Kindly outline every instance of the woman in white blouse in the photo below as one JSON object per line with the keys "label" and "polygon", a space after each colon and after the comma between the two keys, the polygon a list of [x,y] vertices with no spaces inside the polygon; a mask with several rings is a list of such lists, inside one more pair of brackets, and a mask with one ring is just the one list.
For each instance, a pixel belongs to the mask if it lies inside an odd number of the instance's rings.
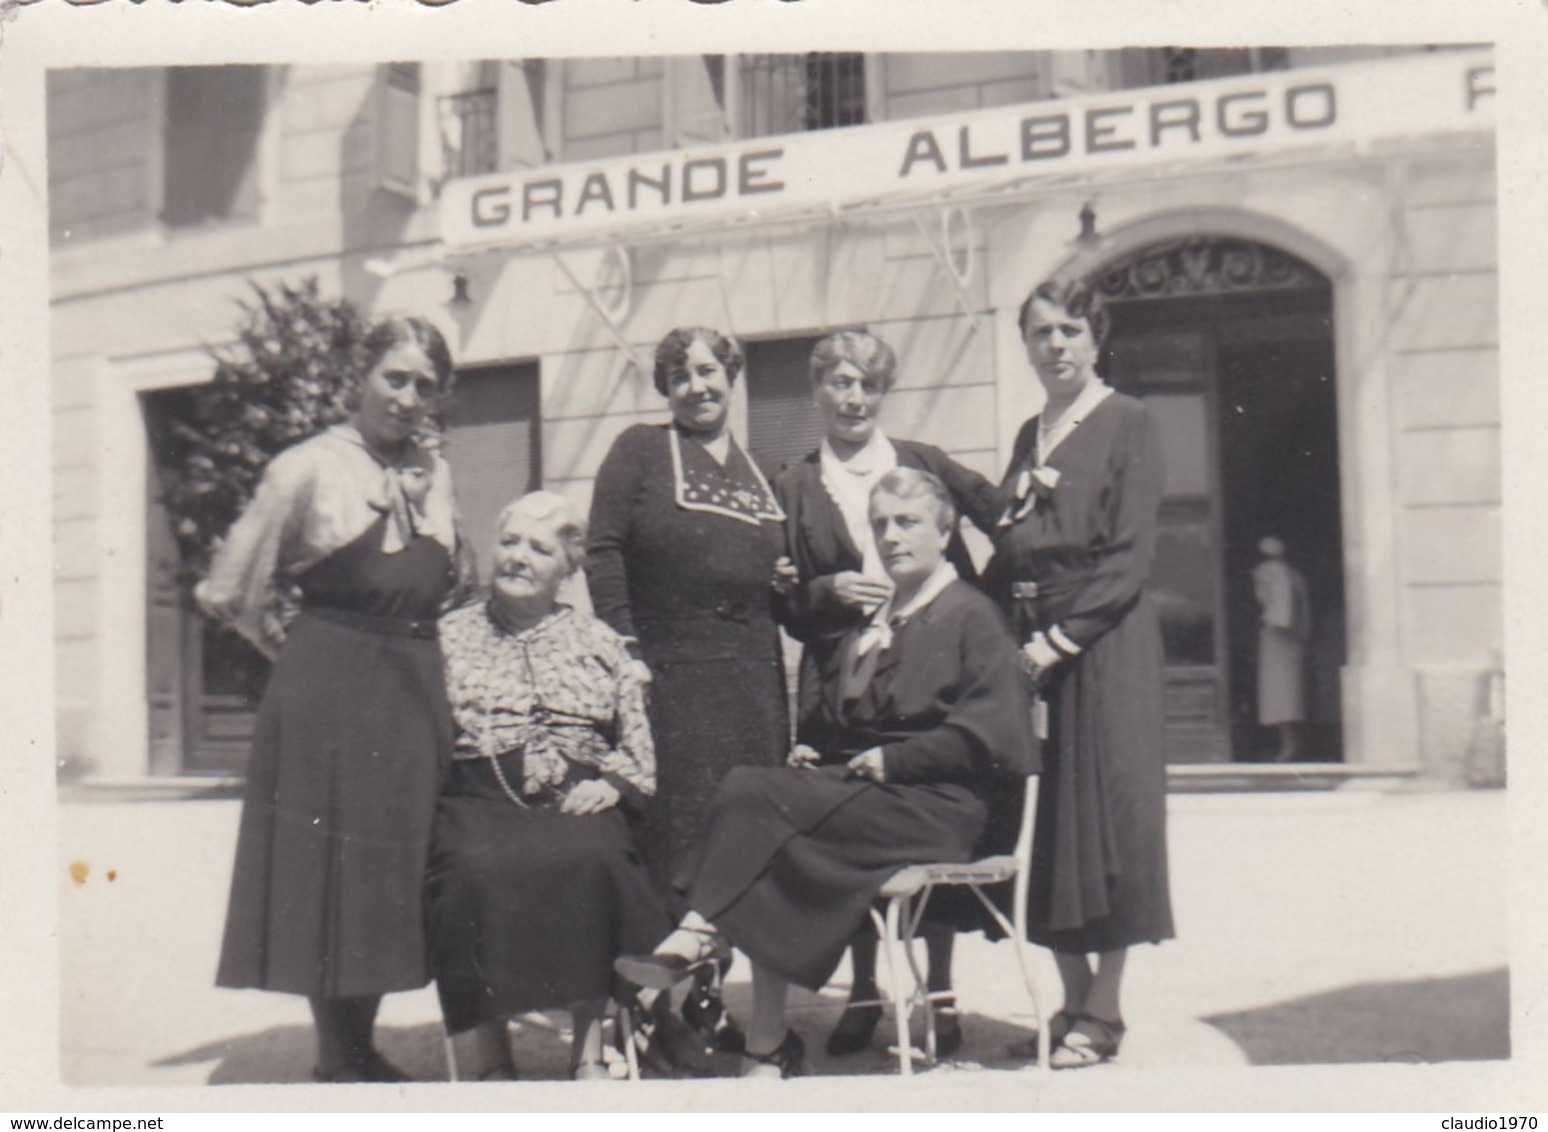
{"label": "woman in white blouse", "polygon": [[[365,342],[371,366],[355,392],[351,418],[283,452],[270,463],[247,510],[232,528],[196,595],[206,613],[230,623],[276,660],[255,724],[218,984],[306,995],[319,1039],[315,1079],[328,1082],[395,1081],[407,1078],[374,1047],[374,1020],[383,993],[420,987],[428,981],[422,891],[436,800],[453,742],[435,619],[471,570],[458,536],[449,468],[426,436],[427,415],[453,384],[452,361],[441,333],[421,318],[392,318],[376,324]],[[300,613],[283,629],[276,612],[281,591],[300,594]]]}

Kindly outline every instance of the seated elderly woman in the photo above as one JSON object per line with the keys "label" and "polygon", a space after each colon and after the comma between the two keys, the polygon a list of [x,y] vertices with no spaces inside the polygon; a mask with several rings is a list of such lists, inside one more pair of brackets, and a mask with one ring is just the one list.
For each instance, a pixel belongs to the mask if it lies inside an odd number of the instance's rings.
{"label": "seated elderly woman", "polygon": [[622,640],[602,622],[555,601],[560,584],[581,562],[584,526],[560,496],[536,491],[508,505],[498,521],[491,598],[446,615],[439,626],[456,729],[454,756],[437,815],[428,884],[431,961],[445,1020],[465,1076],[484,1080],[515,1077],[505,1021],[518,1011],[567,1006],[575,1018],[570,1074],[579,1080],[608,1076],[601,1059],[601,1012],[614,988],[613,961],[620,953],[650,947],[671,927],[635,847],[624,811],[655,791],[656,770],[643,693]]}
{"label": "seated elderly woman", "polygon": [[793,1076],[801,1073],[802,1043],[785,1025],[785,997],[790,982],[816,991],[829,979],[884,883],[899,869],[919,862],[972,860],[991,817],[1019,804],[1021,779],[1038,767],[1026,676],[1010,634],[990,601],[959,579],[944,554],[955,524],[954,508],[941,481],[927,472],[900,467],[881,477],[870,495],[869,516],[884,567],[894,587],[892,616],[885,622],[856,626],[828,659],[821,674],[823,725],[805,731],[816,751],[798,747],[785,768],[737,768],[728,773],[715,798],[687,897],[690,911],[651,955],[622,956],[615,967],[622,976],[642,986],[663,988],[688,977],[734,944],[753,964],[753,1014],[746,1036],[744,1076]]}

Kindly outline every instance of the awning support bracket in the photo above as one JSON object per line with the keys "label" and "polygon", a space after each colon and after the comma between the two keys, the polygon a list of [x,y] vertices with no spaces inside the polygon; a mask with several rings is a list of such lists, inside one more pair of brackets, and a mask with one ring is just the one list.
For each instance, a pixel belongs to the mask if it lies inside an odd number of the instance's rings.
{"label": "awning support bracket", "polygon": [[642,373],[649,373],[649,367],[643,364],[621,327],[620,321],[627,316],[632,300],[632,272],[628,250],[611,244],[604,254],[603,264],[608,253],[617,254],[622,273],[622,297],[616,305],[608,305],[599,293],[597,287],[583,283],[558,249],[552,252],[551,257],[576,290],[600,318],[607,332],[628,363]]}
{"label": "awning support bracket", "polygon": [[[973,251],[971,227],[966,211],[955,205],[938,209],[935,214],[938,230],[930,224],[923,213],[914,213],[915,223],[947,281],[951,285],[963,314],[968,318],[970,331],[976,332],[982,319],[975,308],[968,287],[975,263]],[[960,222],[966,235],[964,260],[960,267],[950,249],[949,242],[954,220]]]}

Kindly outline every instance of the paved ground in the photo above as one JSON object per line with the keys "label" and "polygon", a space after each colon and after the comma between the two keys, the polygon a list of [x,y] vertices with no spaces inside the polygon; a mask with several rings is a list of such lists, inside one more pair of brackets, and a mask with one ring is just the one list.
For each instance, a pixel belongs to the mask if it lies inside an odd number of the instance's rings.
{"label": "paved ground", "polygon": [[[1347,788],[1340,791],[1174,795],[1171,801],[1171,847],[1179,939],[1131,957],[1125,1010],[1131,1035],[1114,1065],[1058,1078],[1099,1079],[1115,1104],[1151,1070],[1212,1071],[1239,1067],[1483,1061],[1510,1057],[1505,890],[1505,797],[1499,792],[1422,792]],[[306,1081],[314,1055],[306,1006],[291,996],[217,990],[212,983],[238,810],[233,800],[139,801],[76,793],[60,807],[61,1074],[66,1085],[195,1086]],[[957,977],[968,1042],[956,1061],[931,1073],[942,1097],[981,1100],[978,1069],[1025,1069],[1006,1052],[1028,1024],[1009,948],[969,936],[958,945]],[[420,1081],[446,1079],[434,994],[428,990],[389,998],[381,1018],[383,1049]],[[817,1076],[894,1074],[883,1048],[840,1061],[823,1060],[819,1047],[844,995],[843,971],[825,996],[805,996],[796,1024],[817,1054],[810,1071]],[[529,1079],[562,1079],[565,1056],[558,1019],[520,1028],[517,1049]],[[409,1090],[416,1107],[464,1107],[469,1092],[487,1098],[493,1086]],[[745,963],[739,963],[729,993],[734,1008],[746,1008]],[[1207,1091],[1175,1095],[1181,1107],[1214,1107]],[[1038,956],[1046,994],[1058,1005],[1052,964]],[[523,1094],[564,1106],[554,1094],[567,1085]],[[727,1104],[719,1083],[709,1083],[707,1105]],[[1079,1107],[1102,1102],[1065,1096],[1064,1104]]]}

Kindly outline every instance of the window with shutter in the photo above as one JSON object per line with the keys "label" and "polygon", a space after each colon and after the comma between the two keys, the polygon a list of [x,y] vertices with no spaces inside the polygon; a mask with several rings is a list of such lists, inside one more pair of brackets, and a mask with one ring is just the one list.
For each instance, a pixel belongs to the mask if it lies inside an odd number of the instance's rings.
{"label": "window with shutter", "polygon": [[546,59],[527,59],[499,62],[495,78],[498,169],[503,170],[536,168],[547,164],[552,155],[546,140],[545,119],[549,70]]}
{"label": "window with shutter", "polygon": [[420,64],[415,63],[390,63],[382,67],[379,74],[379,87],[377,146],[377,181],[382,187],[417,200],[420,179],[419,122],[422,81]]}
{"label": "window with shutter", "polygon": [[668,97],[668,118],[671,143],[679,147],[720,142],[734,135],[734,124],[727,105],[726,80],[726,56],[704,55],[670,59],[667,65]]}
{"label": "window with shutter", "polygon": [[259,209],[259,143],[267,106],[267,76],[261,66],[169,67],[166,80],[162,221],[169,226],[181,228],[228,221],[255,219]]}
{"label": "window with shutter", "polygon": [[748,449],[771,471],[804,457],[817,446],[824,434],[824,425],[815,407],[809,371],[810,355],[820,336],[801,336],[745,343],[748,408]]}

